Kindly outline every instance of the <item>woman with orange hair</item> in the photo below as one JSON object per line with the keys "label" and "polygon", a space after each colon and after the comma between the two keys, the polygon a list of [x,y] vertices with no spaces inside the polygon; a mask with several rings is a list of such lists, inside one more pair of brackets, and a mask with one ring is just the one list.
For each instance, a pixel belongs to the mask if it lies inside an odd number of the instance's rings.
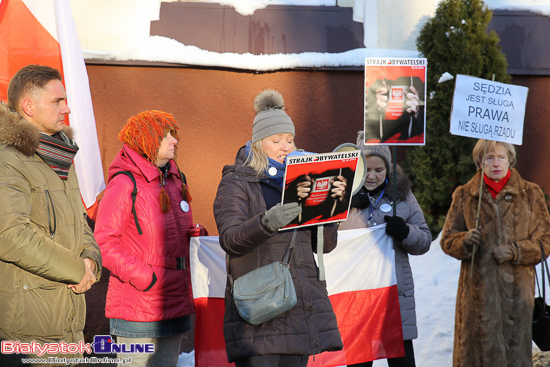
{"label": "woman with orange hair", "polygon": [[105,267],[111,272],[106,303],[106,317],[110,319],[110,333],[117,336],[117,344],[154,344],[154,354],[120,353],[119,358],[132,358],[132,366],[176,366],[183,333],[191,329],[190,317],[194,310],[188,262],[189,250],[189,230],[194,229],[190,204],[191,199],[184,175],[179,170],[175,160],[178,146],[178,127],[172,115],[161,111],[145,111],[129,119],[119,134],[123,146],[111,164],[108,173],[108,184],[99,206],[95,237],[100,246]]}

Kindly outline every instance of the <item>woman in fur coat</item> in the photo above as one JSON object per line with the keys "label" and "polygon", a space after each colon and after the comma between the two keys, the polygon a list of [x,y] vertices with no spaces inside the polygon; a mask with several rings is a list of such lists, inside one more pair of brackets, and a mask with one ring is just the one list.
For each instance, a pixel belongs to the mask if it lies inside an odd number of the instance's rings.
{"label": "woman in fur coat", "polygon": [[[395,264],[403,334],[405,357],[388,359],[388,366],[393,367],[415,367],[415,362],[412,340],[418,337],[416,320],[413,277],[407,254],[420,255],[425,253],[429,250],[432,240],[430,231],[425,221],[422,210],[410,189],[411,183],[398,165],[396,172],[396,199],[393,198],[393,179],[390,150],[387,146],[363,145],[364,138],[363,131],[359,131],[357,142],[366,158],[367,162],[367,175],[362,189],[352,197],[351,209],[347,220],[340,225],[340,229],[352,229],[370,227],[387,223],[386,233],[395,239]],[[351,365],[363,367],[372,366],[372,361]],[[394,202],[396,202],[396,217],[392,216]]]}
{"label": "woman in fur coat", "polygon": [[[550,220],[543,192],[538,185],[523,180],[513,167],[516,162],[516,153],[513,145],[494,141],[479,140],[473,150],[473,156],[478,172],[470,181],[455,190],[451,207],[448,213],[442,235],[441,246],[445,253],[461,261],[461,268],[456,302],[453,362],[454,367],[498,366],[519,367],[532,366],[532,327],[534,300],[534,266],[541,261],[541,245],[547,256],[550,251]],[[481,206],[477,228],[475,227],[481,188]],[[480,186],[482,165],[484,165],[483,185]],[[484,159],[484,147],[487,142],[487,152]]]}

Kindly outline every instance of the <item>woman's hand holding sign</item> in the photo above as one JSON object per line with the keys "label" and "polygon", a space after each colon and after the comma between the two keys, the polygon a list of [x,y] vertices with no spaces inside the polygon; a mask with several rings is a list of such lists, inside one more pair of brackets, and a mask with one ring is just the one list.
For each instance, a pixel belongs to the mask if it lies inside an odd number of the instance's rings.
{"label": "woman's hand holding sign", "polygon": [[312,182],[312,178],[308,175],[306,175],[301,178],[297,185],[297,194],[300,200],[302,200],[306,199],[309,195],[311,191]]}
{"label": "woman's hand holding sign", "polygon": [[347,179],[340,175],[336,177],[336,178],[332,183],[331,197],[336,199],[342,202],[346,194],[347,181]]}

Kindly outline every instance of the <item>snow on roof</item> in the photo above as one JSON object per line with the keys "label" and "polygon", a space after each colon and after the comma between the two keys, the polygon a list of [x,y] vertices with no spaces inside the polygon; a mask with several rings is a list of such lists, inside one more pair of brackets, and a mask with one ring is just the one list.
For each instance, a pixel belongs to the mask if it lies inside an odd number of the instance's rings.
{"label": "snow on roof", "polygon": [[99,58],[105,60],[123,61],[130,60],[140,60],[203,66],[222,67],[262,71],[310,67],[335,67],[352,66],[363,67],[365,57],[418,57],[418,52],[414,51],[360,48],[340,53],[322,53],[308,52],[297,54],[256,55],[248,53],[241,54],[233,53],[220,53],[204,50],[194,46],[188,46],[169,38],[158,36],[152,36],[138,48],[129,51],[117,52],[104,52],[100,53],[83,50],[84,57],[88,59]]}
{"label": "snow on roof", "polygon": [[[365,57],[419,57],[418,51],[390,49],[360,48],[340,53],[326,53],[308,52],[296,54],[279,54],[263,55],[228,53],[220,53],[204,50],[197,47],[183,44],[173,39],[159,36],[149,36],[144,42],[140,42],[136,47],[121,51],[103,51],[83,50],[85,59],[95,59],[119,61],[139,60],[143,61],[172,63],[189,65],[232,68],[259,71],[268,71],[297,68],[348,67],[363,67]],[[255,10],[262,9],[269,5],[301,5],[332,6],[336,5],[336,0],[211,0],[215,2],[234,7],[236,11],[244,15],[252,15]],[[526,10],[541,14],[550,16],[550,0],[485,0],[486,5],[490,8],[496,10]]]}
{"label": "snow on roof", "polygon": [[517,10],[530,11],[539,14],[543,15],[550,16],[550,0],[484,0],[485,4],[492,10]]}

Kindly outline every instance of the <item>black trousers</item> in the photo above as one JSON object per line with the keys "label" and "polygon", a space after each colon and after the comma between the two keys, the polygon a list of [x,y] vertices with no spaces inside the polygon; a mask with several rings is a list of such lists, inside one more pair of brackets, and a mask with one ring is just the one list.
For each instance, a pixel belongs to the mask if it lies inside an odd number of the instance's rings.
{"label": "black trousers", "polygon": [[262,356],[255,356],[242,359],[235,361],[235,367],[306,367],[309,359],[308,355],[266,355]]}
{"label": "black trousers", "polygon": [[[416,367],[415,362],[413,345],[411,340],[405,340],[404,343],[405,356],[397,358],[391,358],[387,359],[388,365],[390,367]],[[370,362],[366,362],[357,364],[350,365],[347,367],[370,367],[374,364],[371,360]]]}

